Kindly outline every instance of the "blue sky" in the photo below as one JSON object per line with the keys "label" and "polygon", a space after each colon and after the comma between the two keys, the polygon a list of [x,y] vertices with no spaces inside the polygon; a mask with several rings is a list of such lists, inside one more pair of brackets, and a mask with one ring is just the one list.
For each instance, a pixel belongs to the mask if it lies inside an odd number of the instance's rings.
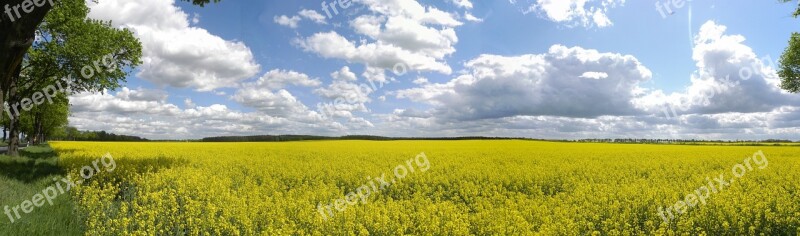
{"label": "blue sky", "polygon": [[[115,26],[132,29],[143,43],[145,63],[134,70],[125,87],[107,94],[80,94],[73,96],[72,124],[82,129],[99,130],[157,138],[193,138],[222,135],[275,134],[320,134],[325,135],[368,134],[398,136],[459,136],[463,135],[518,136],[541,138],[594,138],[617,137],[734,139],[800,138],[800,97],[776,90],[774,70],[760,58],[778,59],[791,33],[798,31],[798,19],[790,17],[793,5],[767,1],[689,1],[679,8],[667,2],[604,0],[469,1],[357,0],[329,18],[318,1],[225,1],[202,8],[169,0],[106,0],[90,4],[92,18],[111,20]],[[656,5],[670,6],[672,13],[658,11]],[[393,68],[408,68],[407,73],[396,74]],[[373,90],[358,89],[360,85],[372,85]]]}

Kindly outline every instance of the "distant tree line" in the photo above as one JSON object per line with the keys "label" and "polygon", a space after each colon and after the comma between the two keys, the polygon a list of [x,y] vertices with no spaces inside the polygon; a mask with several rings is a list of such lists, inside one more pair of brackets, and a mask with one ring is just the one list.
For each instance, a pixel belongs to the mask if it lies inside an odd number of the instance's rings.
{"label": "distant tree line", "polygon": [[147,139],[135,136],[124,135],[120,135],[103,131],[81,131],[74,127],[67,127],[60,131],[62,132],[57,132],[49,137],[49,140],[66,141],[119,141],[124,142],[133,141],[131,142],[150,141]]}
{"label": "distant tree line", "polygon": [[452,137],[393,137],[362,135],[352,135],[336,137],[307,135],[256,135],[252,136],[230,136],[210,137],[204,138],[198,141],[205,142],[278,142],[301,141],[324,140],[361,140],[384,141],[407,140],[522,140],[537,141],[560,142],[606,143],[652,144],[698,144],[702,143],[747,144],[749,145],[761,143],[795,143],[790,140],[773,139],[759,140],[739,140],[735,141],[717,140],[679,139],[635,139],[631,138],[617,139],[605,138],[607,139],[584,139],[576,140],[554,139],[540,139],[513,137],[494,137],[474,136]]}
{"label": "distant tree line", "polygon": [[703,143],[724,143],[728,144],[745,143],[794,143],[793,141],[789,140],[774,139],[758,140],[739,140],[733,141],[727,140],[708,140],[686,139],[634,139],[630,138],[620,139],[586,139],[576,140],[576,142],[604,143],[625,143],[648,144],[680,144]]}
{"label": "distant tree line", "polygon": [[301,135],[279,135],[275,136],[269,135],[258,135],[256,136],[233,136],[211,137],[203,138],[202,141],[205,142],[269,142],[292,141],[317,140],[330,140],[335,138],[319,136]]}
{"label": "distant tree line", "polygon": [[232,136],[210,137],[204,138],[200,141],[207,142],[275,142],[298,141],[325,140],[364,140],[381,141],[404,140],[506,140],[519,139],[530,140],[532,139],[518,138],[496,137],[469,136],[467,137],[391,137],[362,135],[352,135],[337,137],[302,135],[257,135],[255,136]]}

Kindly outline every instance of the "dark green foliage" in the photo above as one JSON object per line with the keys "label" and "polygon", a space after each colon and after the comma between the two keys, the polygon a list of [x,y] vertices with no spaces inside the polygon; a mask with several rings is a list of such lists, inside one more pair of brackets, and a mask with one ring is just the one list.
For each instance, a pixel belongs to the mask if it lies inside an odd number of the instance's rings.
{"label": "dark green foliage", "polygon": [[[793,93],[800,93],[800,34],[796,33],[793,33],[789,41],[789,45],[788,45],[780,59],[780,63],[778,73],[782,83],[780,88]],[[798,6],[792,16],[796,18],[800,15],[800,1],[798,1]],[[791,2],[791,0],[778,0],[781,2]]]}
{"label": "dark green foliage", "polygon": [[[210,3],[210,0],[181,0],[187,2],[191,2],[195,5],[201,6],[202,7],[206,4]],[[214,0],[214,3],[222,1],[220,0]]]}
{"label": "dark green foliage", "polygon": [[800,33],[793,33],[788,46],[784,52],[780,59],[780,64],[778,74],[781,79],[781,87],[785,90],[794,93],[800,92]]}
{"label": "dark green foliage", "polygon": [[118,135],[113,133],[109,133],[104,131],[81,131],[76,128],[72,127],[66,127],[64,131],[60,132],[56,135],[50,137],[51,140],[76,141],[133,141],[137,142],[146,141],[150,141],[147,139],[135,136],[122,135]]}

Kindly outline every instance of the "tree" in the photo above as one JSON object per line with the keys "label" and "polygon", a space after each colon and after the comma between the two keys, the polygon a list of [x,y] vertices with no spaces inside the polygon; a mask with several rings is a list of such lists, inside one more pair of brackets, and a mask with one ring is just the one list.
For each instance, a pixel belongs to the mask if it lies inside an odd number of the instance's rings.
{"label": "tree", "polygon": [[68,126],[68,127],[65,128],[63,133],[64,135],[63,140],[71,141],[75,141],[80,132],[77,128]]}
{"label": "tree", "polygon": [[[36,31],[37,39],[32,45],[28,53],[18,67],[19,72],[1,90],[8,91],[5,98],[9,103],[8,116],[9,120],[8,124],[10,136],[8,154],[17,156],[18,139],[20,128],[19,117],[24,113],[30,113],[32,125],[43,126],[45,121],[60,121],[61,117],[52,117],[59,115],[66,119],[66,113],[60,112],[68,103],[57,98],[47,97],[51,106],[39,103],[33,111],[19,109],[25,107],[25,99],[30,100],[45,91],[50,91],[66,98],[70,93],[83,92],[101,92],[120,87],[120,82],[124,82],[128,73],[125,69],[134,67],[141,63],[141,44],[130,30],[113,28],[109,22],[87,19],[89,10],[83,0],[61,0],[50,12]],[[41,134],[46,127],[38,127],[25,133],[30,135]],[[42,114],[46,112],[59,111],[51,114]],[[62,89],[55,91],[57,87]]]}
{"label": "tree", "polygon": [[[30,6],[30,4],[39,4],[41,1],[25,0],[0,0],[0,104],[6,103],[5,99],[11,91],[15,79],[19,78],[22,72],[22,66],[26,55],[36,39],[36,33],[37,29],[54,7],[62,4],[62,1],[56,0],[47,0],[45,4]],[[211,0],[182,0],[180,1],[191,2],[195,5],[202,6],[211,2]],[[6,11],[6,9],[16,9],[15,11]],[[213,2],[218,2],[221,0],[213,0]]]}
{"label": "tree", "polygon": [[[780,58],[779,65],[778,74],[781,80],[781,88],[793,93],[800,93],[800,33],[794,32],[790,37],[789,44]],[[798,6],[792,16],[796,18],[800,15],[800,1],[798,1]],[[793,0],[779,0],[782,2],[789,2]]]}
{"label": "tree", "polygon": [[64,94],[60,94],[55,98],[53,103],[45,103],[35,107],[29,112],[24,112],[20,118],[20,130],[30,136],[32,144],[40,144],[47,140],[50,135],[62,132],[68,123],[69,109],[69,102],[67,96]]}
{"label": "tree", "polygon": [[780,59],[780,64],[778,74],[781,79],[781,88],[793,93],[800,93],[800,33],[793,33],[789,41],[789,45],[781,56]]}

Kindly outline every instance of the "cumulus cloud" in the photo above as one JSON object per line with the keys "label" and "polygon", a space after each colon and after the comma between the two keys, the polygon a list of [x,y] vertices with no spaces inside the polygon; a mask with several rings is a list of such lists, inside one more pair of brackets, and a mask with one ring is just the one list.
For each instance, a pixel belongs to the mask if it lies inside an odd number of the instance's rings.
{"label": "cumulus cloud", "polygon": [[198,106],[191,100],[192,99],[187,98],[185,99],[184,100],[184,104],[186,108],[194,108]]}
{"label": "cumulus cloud", "polygon": [[464,18],[466,20],[472,22],[483,22],[483,19],[476,17],[470,13],[465,13]]}
{"label": "cumulus cloud", "polygon": [[106,92],[101,94],[83,93],[70,96],[71,108],[70,125],[83,130],[103,130],[120,134],[134,135],[157,139],[173,139],[196,138],[223,135],[245,135],[268,134],[305,133],[336,135],[361,128],[364,124],[343,124],[333,121],[321,119],[315,112],[298,111],[305,106],[296,103],[291,94],[282,90],[273,93],[261,91],[255,93],[241,92],[242,96],[252,96],[250,101],[264,101],[264,104],[254,104],[259,110],[248,112],[234,110],[225,105],[215,104],[204,106],[198,105],[188,99],[184,100],[187,108],[183,109],[168,102],[162,91],[123,88],[117,92]]}
{"label": "cumulus cloud", "polygon": [[[578,118],[546,116],[521,116],[445,123],[426,113],[413,110],[400,110],[382,116],[379,134],[392,134],[399,130],[403,130],[407,136],[435,137],[448,136],[486,136],[527,137],[549,139],[622,138],[679,139],[728,140],[786,139],[797,140],[797,134],[800,130],[797,125],[797,119],[800,115],[797,109],[788,108],[781,111],[758,113],[731,113],[711,115],[686,115],[681,117],[682,122],[678,123],[671,119],[649,116],[602,116],[594,118]],[[776,121],[786,117],[793,117],[786,121]]]}
{"label": "cumulus cloud", "polygon": [[457,6],[462,8],[471,9],[473,8],[473,4],[469,1],[471,0],[451,0],[451,2]]}
{"label": "cumulus cloud", "polygon": [[232,97],[233,100],[239,103],[258,110],[272,116],[278,117],[299,118],[309,115],[309,109],[288,91],[284,89],[281,89],[275,92],[268,90],[255,87],[247,87],[238,90]]}
{"label": "cumulus cloud", "polygon": [[[317,33],[307,37],[298,39],[295,43],[306,51],[315,53],[325,58],[341,59],[353,63],[360,63],[371,69],[392,70],[397,66],[403,66],[415,71],[428,71],[449,74],[453,71],[444,59],[455,52],[455,44],[459,41],[454,28],[464,24],[456,19],[457,15],[443,11],[431,6],[425,6],[413,0],[392,0],[388,1],[368,0],[358,0],[353,2],[366,6],[369,11],[365,14],[359,15],[350,21],[350,27],[361,36],[370,40],[363,40],[349,39],[335,31]],[[463,3],[470,3],[467,1],[459,1]]]}
{"label": "cumulus cloud", "polygon": [[[355,83],[338,80],[325,87],[314,90],[314,93],[325,99],[332,101],[339,99],[344,102],[340,102],[336,109],[341,111],[354,112],[354,111],[367,112],[368,110],[365,104],[372,101],[369,96],[373,91],[369,86],[361,86]],[[344,113],[338,115],[346,117],[352,117],[352,113]]]}
{"label": "cumulus cloud", "polygon": [[606,14],[610,9],[624,4],[625,0],[537,0],[524,12],[534,12],[544,19],[559,23],[562,23],[569,27],[581,26],[587,28],[595,26],[601,28],[612,26],[613,24]]}
{"label": "cumulus cloud", "polygon": [[320,80],[312,78],[305,74],[289,70],[285,70],[273,69],[262,76],[253,83],[245,83],[240,87],[253,87],[264,88],[270,90],[282,89],[289,85],[308,87],[316,87],[322,84]]}
{"label": "cumulus cloud", "polygon": [[318,33],[304,40],[299,42],[299,45],[307,51],[315,52],[321,56],[327,58],[333,58],[344,59],[352,63],[361,63],[372,67],[384,69],[392,69],[397,65],[405,65],[412,69],[419,71],[428,71],[439,72],[447,74],[451,73],[452,69],[444,62],[439,61],[435,58],[427,56],[422,54],[414,53],[396,45],[388,44],[365,44],[357,46],[352,42],[335,32],[331,31],[326,33]]}
{"label": "cumulus cloud", "polygon": [[401,90],[396,93],[398,98],[407,98],[415,101],[429,103],[436,106],[436,116],[462,120],[468,120],[510,117],[525,115],[535,115],[577,117],[595,117],[605,115],[634,115],[640,113],[631,102],[640,83],[649,80],[653,75],[634,56],[611,53],[602,53],[577,47],[570,48],[556,44],[545,54],[526,55],[511,57],[492,55],[482,55],[464,64],[469,72],[443,84],[428,84],[418,88]]}
{"label": "cumulus cloud", "polygon": [[[646,86],[653,73],[634,56],[555,44],[546,51],[517,55],[480,55],[466,61],[454,75],[447,58],[455,53],[458,40],[455,29],[463,24],[458,20],[480,21],[467,12],[460,16],[411,0],[354,0],[363,7],[352,9],[363,14],[345,18],[354,35],[329,30],[302,36],[292,42],[306,52],[359,65],[337,66],[327,78],[319,79],[297,71],[275,69],[249,81],[258,74],[259,68],[245,44],[224,40],[199,28],[189,26],[189,17],[169,1],[138,0],[117,2],[111,5],[92,3],[93,18],[114,20],[116,25],[133,28],[145,45],[145,63],[139,76],[159,84],[226,94],[218,88],[234,88],[225,96],[242,107],[243,111],[220,104],[203,104],[202,100],[180,99],[181,106],[170,103],[166,91],[157,89],[123,88],[116,93],[78,94],[71,97],[71,124],[81,129],[98,130],[156,138],[195,138],[207,136],[260,134],[319,134],[323,135],[370,134],[393,136],[517,136],[543,138],[604,138],[797,139],[800,132],[800,96],[780,90],[772,62],[746,45],[744,36],[729,34],[725,26],[712,22],[704,23],[694,40],[693,58],[698,70],[685,76],[691,83],[683,90],[669,93]],[[606,15],[608,10],[624,2],[613,0],[560,1],[537,0],[530,9],[546,19],[571,26],[606,27],[613,24]],[[384,102],[387,96],[393,97],[387,114],[373,114],[371,107],[376,92],[373,86],[397,81],[386,71],[395,69],[399,63],[413,71],[439,74],[412,77],[405,88],[398,86],[376,99]],[[326,25],[324,16],[312,10],[302,10],[295,16],[275,17],[276,23],[295,28],[304,20]],[[472,8],[470,0],[450,0],[462,10]],[[307,96],[315,96],[316,107],[303,104]],[[676,109],[672,114],[662,113],[667,107]],[[357,113],[369,113],[364,118]]]}
{"label": "cumulus cloud", "polygon": [[[359,119],[352,113],[357,112],[370,112],[366,104],[372,102],[370,95],[384,85],[373,82],[363,83],[357,83],[358,79],[355,74],[350,71],[349,67],[346,66],[330,74],[334,80],[326,87],[315,89],[313,93],[328,101],[317,104],[318,110],[322,114],[333,117],[353,119]],[[370,122],[368,125],[373,126]]]}
{"label": "cumulus cloud", "polygon": [[326,24],[326,17],[319,13],[313,10],[304,9],[298,12],[298,14],[302,17],[310,20],[318,24]]}
{"label": "cumulus cloud", "polygon": [[[417,83],[419,87],[399,90],[392,93],[396,97],[430,105],[431,109],[423,110],[408,108],[381,115],[386,132],[398,129],[412,130],[412,136],[453,136],[474,135],[519,136],[547,138],[684,138],[707,139],[797,139],[797,133],[800,129],[800,96],[782,91],[778,87],[779,82],[769,57],[760,57],[746,44],[743,36],[726,34],[726,27],[710,21],[703,25],[695,39],[693,58],[697,64],[697,71],[688,76],[691,83],[685,90],[668,94],[660,90],[643,87],[642,83],[652,78],[650,71],[633,56],[599,52],[594,50],[556,45],[546,53],[515,56],[482,55],[465,63],[466,71],[445,83]],[[674,108],[676,112],[662,113],[668,107]]]}
{"label": "cumulus cloud", "polygon": [[290,28],[298,28],[298,25],[301,19],[299,16],[295,16],[289,17],[285,15],[280,15],[282,16],[275,16],[273,20],[274,20],[274,22],[280,25],[289,27]]}
{"label": "cumulus cloud", "polygon": [[174,0],[107,0],[96,2],[86,2],[91,10],[89,17],[94,19],[109,20],[116,26],[130,28],[136,34],[143,44],[143,63],[137,76],[157,84],[181,88],[192,88],[199,91],[211,91],[218,88],[228,87],[257,74],[260,67],[253,57],[251,50],[242,42],[225,40],[201,28],[190,26],[188,15],[175,5]]}
{"label": "cumulus cloud", "polygon": [[313,10],[303,9],[298,12],[297,15],[290,17],[286,15],[275,16],[273,19],[274,22],[280,25],[295,29],[299,27],[299,24],[302,19],[307,19],[312,21],[318,24],[327,24],[326,17],[319,13]]}
{"label": "cumulus cloud", "polygon": [[358,79],[355,74],[356,73],[351,72],[350,68],[348,66],[344,66],[338,71],[331,73],[331,77],[337,80],[346,81],[355,81]]}
{"label": "cumulus cloud", "polygon": [[726,27],[709,21],[702,25],[698,34],[695,38],[695,45],[693,54],[698,70],[691,75],[691,83],[684,91],[668,94],[656,90],[635,102],[643,109],[651,111],[656,111],[668,106],[680,113],[687,114],[712,114],[734,112],[744,113],[761,112],[769,112],[783,106],[800,106],[800,98],[796,95],[789,94],[779,88],[779,79],[774,69],[775,61],[769,56],[758,57],[752,49],[744,44],[745,38],[741,35],[725,35]]}
{"label": "cumulus cloud", "polygon": [[304,119],[310,116],[311,111],[300,101],[284,88],[288,86],[316,87],[322,84],[318,79],[312,79],[308,75],[298,72],[274,69],[268,72],[254,82],[250,83],[243,83],[231,98],[235,101],[243,105],[254,108],[271,116],[280,117]]}

